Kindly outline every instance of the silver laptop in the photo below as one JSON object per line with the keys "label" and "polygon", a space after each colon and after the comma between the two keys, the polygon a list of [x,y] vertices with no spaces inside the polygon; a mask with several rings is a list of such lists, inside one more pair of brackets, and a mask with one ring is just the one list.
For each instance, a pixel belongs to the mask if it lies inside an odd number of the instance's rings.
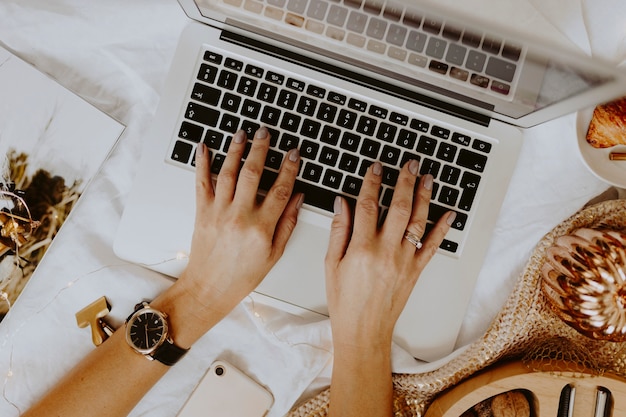
{"label": "silver laptop", "polygon": [[376,0],[179,0],[190,20],[180,40],[151,130],[145,134],[145,151],[113,246],[118,256],[176,278],[185,267],[191,239],[194,215],[194,153],[201,140],[212,150],[214,174],[218,172],[233,133],[241,127],[251,135],[260,125],[270,128],[272,143],[261,188],[269,188],[288,149],[299,147],[303,163],[295,188],[307,196],[297,227],[281,260],[254,293],[255,298],[293,313],[321,317],[327,316],[323,263],[328,241],[334,196],[341,195],[354,203],[364,171],[375,160],[384,165],[380,205],[384,217],[400,167],[411,158],[419,159],[421,174],[430,173],[436,178],[429,219],[432,224],[449,209],[457,212],[456,220],[439,251],[420,278],[395,329],[395,341],[419,360],[432,361],[449,354],[453,350],[520,148],[523,128],[625,94],[626,78],[609,67],[483,23],[476,25],[425,3]]}

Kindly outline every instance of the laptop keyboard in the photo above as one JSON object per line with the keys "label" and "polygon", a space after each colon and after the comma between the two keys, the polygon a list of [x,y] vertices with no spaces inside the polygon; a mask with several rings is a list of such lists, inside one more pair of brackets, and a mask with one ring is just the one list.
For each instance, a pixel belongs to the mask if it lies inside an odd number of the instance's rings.
{"label": "laptop keyboard", "polygon": [[292,28],[302,29],[304,36],[319,35],[336,42],[366,50],[376,55],[385,56],[397,61],[408,63],[411,67],[424,71],[430,75],[479,91],[499,97],[512,98],[518,70],[524,50],[518,43],[497,36],[449,24],[384,0],[223,0],[224,4],[247,13],[262,15]]}
{"label": "laptop keyboard", "polygon": [[[452,129],[427,118],[370,103],[366,97],[346,94],[321,83],[314,83],[293,75],[263,69],[260,65],[240,57],[230,57],[221,52],[206,50],[198,65],[196,79],[191,82],[189,99],[168,157],[172,163],[193,168],[196,143],[204,142],[212,152],[212,173],[218,174],[235,131],[244,129],[250,139],[259,127],[266,126],[271,134],[271,143],[260,188],[266,191],[273,183],[288,150],[299,148],[302,163],[294,191],[305,193],[305,203],[332,213],[335,196],[341,195],[354,206],[367,168],[375,161],[383,163],[382,186],[380,201],[382,218],[386,215],[401,168],[410,158],[420,161],[420,175],[430,173],[435,179],[429,213],[429,229],[448,209],[458,212],[452,228],[461,232],[465,230],[492,144]],[[461,240],[445,240],[441,245],[441,250],[458,255]]]}

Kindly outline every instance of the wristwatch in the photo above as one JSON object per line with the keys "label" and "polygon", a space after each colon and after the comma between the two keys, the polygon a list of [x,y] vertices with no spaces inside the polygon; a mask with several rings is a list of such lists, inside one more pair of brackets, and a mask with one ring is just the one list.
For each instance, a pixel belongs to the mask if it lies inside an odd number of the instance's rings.
{"label": "wristwatch", "polygon": [[150,306],[149,302],[144,301],[136,305],[134,312],[126,319],[126,341],[133,350],[151,360],[157,360],[165,365],[172,366],[186,354],[188,350],[175,345],[169,334],[167,318],[166,314]]}

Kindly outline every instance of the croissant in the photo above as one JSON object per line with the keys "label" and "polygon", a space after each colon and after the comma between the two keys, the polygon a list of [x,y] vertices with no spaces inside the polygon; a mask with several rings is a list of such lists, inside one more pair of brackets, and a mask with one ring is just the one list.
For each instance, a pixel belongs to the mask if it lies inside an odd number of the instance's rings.
{"label": "croissant", "polygon": [[617,145],[626,145],[626,97],[604,104],[600,105],[595,108],[591,122],[587,132],[586,139],[589,144],[596,148],[608,148]]}

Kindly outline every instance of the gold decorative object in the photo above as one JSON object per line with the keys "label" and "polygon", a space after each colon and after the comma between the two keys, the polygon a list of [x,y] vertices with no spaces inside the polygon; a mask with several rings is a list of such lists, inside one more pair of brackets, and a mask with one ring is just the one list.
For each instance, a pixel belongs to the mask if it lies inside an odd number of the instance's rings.
{"label": "gold decorative object", "polygon": [[582,334],[593,339],[620,342],[626,341],[626,234],[615,230],[603,229],[579,228],[570,234],[559,237],[551,248],[547,250],[545,263],[542,268],[542,288],[550,303],[553,310],[562,320]]}
{"label": "gold decorative object", "polygon": [[93,344],[97,346],[101,345],[108,337],[112,335],[114,331],[113,327],[106,322],[105,318],[112,308],[105,296],[99,298],[78,312],[76,314],[77,325],[81,328],[90,326]]}

